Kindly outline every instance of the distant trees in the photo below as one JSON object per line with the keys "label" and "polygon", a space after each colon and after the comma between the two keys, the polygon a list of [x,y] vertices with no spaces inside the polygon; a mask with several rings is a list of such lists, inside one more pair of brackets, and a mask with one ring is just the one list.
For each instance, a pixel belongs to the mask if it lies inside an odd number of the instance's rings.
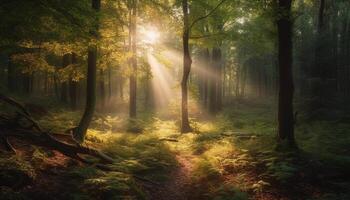
{"label": "distant trees", "polygon": [[[102,9],[98,11],[99,4],[97,0],[92,1],[93,9],[90,1],[31,1],[19,0],[17,1],[6,1],[0,5],[0,16],[2,20],[0,27],[0,76],[4,87],[0,88],[11,92],[29,95],[43,94],[59,101],[73,110],[77,110],[85,105],[85,113],[79,126],[77,140],[81,141],[88,124],[92,117],[95,104],[105,108],[114,107],[116,111],[122,108],[129,113],[130,118],[136,118],[139,111],[148,110],[153,107],[153,85],[152,79],[157,69],[148,62],[147,54],[152,54],[161,65],[166,60],[174,63],[163,65],[176,66],[181,56],[182,71],[174,67],[172,70],[181,83],[181,132],[191,132],[189,107],[193,99],[201,101],[200,108],[214,115],[227,105],[229,106],[244,99],[271,100],[279,99],[279,138],[293,144],[293,124],[295,123],[293,106],[294,84],[299,103],[296,109],[305,112],[310,119],[332,114],[326,109],[337,108],[339,113],[346,112],[347,102],[350,98],[350,35],[349,1],[302,1],[282,0],[274,1],[182,0],[165,2],[160,0],[145,1],[129,0],[119,0],[103,1]],[[165,37],[163,45],[145,44],[142,31],[148,26],[154,26],[159,28]],[[168,54],[175,59],[162,55],[163,50],[169,50]],[[296,10],[297,17],[290,11],[291,7]],[[90,48],[86,54],[86,44],[90,42]],[[102,109],[97,111],[111,111],[111,109]],[[130,105],[119,107],[119,103]],[[144,105],[140,109],[136,105]],[[278,5],[277,13],[274,9]]]}
{"label": "distant trees", "polygon": [[349,81],[348,76],[350,69],[348,48],[349,40],[349,23],[350,19],[349,15],[350,1],[334,1],[318,0],[311,3],[303,1],[296,3],[296,9],[304,14],[295,19],[295,36],[294,34],[295,54],[296,90],[299,97],[304,101],[304,105],[301,109],[305,110],[309,119],[330,118],[331,113],[326,110],[338,109],[339,112],[343,112],[348,107],[346,103],[349,98]]}

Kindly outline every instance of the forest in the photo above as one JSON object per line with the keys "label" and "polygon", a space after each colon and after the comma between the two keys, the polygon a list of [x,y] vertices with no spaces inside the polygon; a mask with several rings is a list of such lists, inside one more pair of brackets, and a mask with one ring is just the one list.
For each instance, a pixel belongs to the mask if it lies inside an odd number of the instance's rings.
{"label": "forest", "polygon": [[133,200],[350,200],[350,45],[350,0],[0,0],[0,200]]}

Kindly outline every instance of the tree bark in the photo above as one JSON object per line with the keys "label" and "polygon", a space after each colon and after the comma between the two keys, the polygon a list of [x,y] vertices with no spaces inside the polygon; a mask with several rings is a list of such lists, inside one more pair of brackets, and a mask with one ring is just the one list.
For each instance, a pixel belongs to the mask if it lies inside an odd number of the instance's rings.
{"label": "tree bark", "polygon": [[184,52],[183,59],[183,75],[181,84],[182,100],[181,112],[182,116],[181,123],[181,132],[183,133],[187,133],[192,131],[192,129],[190,126],[188,115],[188,83],[189,75],[191,70],[191,66],[192,62],[189,47],[189,38],[190,34],[189,19],[189,13],[188,2],[187,0],[183,0],[182,3],[183,12],[184,16],[183,23],[184,21],[183,34],[183,54]]}
{"label": "tree bark", "polygon": [[285,15],[279,18],[277,22],[279,47],[278,46],[279,76],[279,93],[278,116],[278,137],[280,142],[287,141],[290,146],[295,146],[294,131],[293,101],[294,86],[293,82],[292,65],[292,31],[291,10],[291,6],[292,0],[279,0],[279,8]]}

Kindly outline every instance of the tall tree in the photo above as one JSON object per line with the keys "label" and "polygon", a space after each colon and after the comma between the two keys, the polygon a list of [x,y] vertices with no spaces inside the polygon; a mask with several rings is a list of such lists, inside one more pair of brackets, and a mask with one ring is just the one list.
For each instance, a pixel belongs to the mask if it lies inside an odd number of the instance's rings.
{"label": "tall tree", "polygon": [[130,118],[136,118],[137,102],[137,43],[137,32],[136,34],[137,28],[137,0],[132,0],[132,14],[130,22],[130,36],[132,40],[131,48],[132,50],[131,68],[130,81],[130,95],[129,104],[130,102],[129,114]]}
{"label": "tall tree", "polygon": [[189,123],[188,114],[188,79],[190,74],[192,61],[191,58],[189,46],[190,30],[189,17],[189,13],[188,0],[183,0],[182,3],[183,15],[184,13],[183,22],[183,53],[184,51],[183,60],[183,75],[181,84],[182,98],[182,115],[181,128],[181,132],[184,133],[191,132],[192,130]]}
{"label": "tall tree", "polygon": [[212,10],[203,16],[199,17],[195,19],[190,23],[189,17],[190,13],[189,14],[190,8],[189,10],[188,0],[182,0],[183,22],[183,36],[182,34],[183,40],[183,75],[181,83],[182,100],[181,107],[181,133],[185,133],[193,131],[189,123],[188,114],[188,81],[191,70],[192,61],[190,51],[189,42],[191,30],[198,22],[207,18],[213,14],[225,1],[225,0],[220,1]]}
{"label": "tall tree", "polygon": [[280,142],[285,141],[291,146],[295,146],[294,131],[293,99],[294,87],[293,81],[292,62],[293,62],[292,55],[292,23],[291,8],[292,0],[279,0],[278,3],[279,8],[278,9],[280,14],[277,21],[278,35],[278,52],[279,74],[279,92],[278,115],[278,137]]}
{"label": "tall tree", "polygon": [[[97,44],[93,44],[89,46],[88,53],[88,61],[87,82],[86,101],[85,110],[83,116],[80,121],[78,126],[73,131],[73,137],[78,143],[82,143],[84,140],[90,123],[92,119],[95,110],[96,98],[96,80],[97,58]],[[91,30],[91,34],[94,39],[98,39],[98,18],[96,18],[95,27]],[[92,0],[92,7],[97,13],[100,9],[101,5],[101,0]]]}

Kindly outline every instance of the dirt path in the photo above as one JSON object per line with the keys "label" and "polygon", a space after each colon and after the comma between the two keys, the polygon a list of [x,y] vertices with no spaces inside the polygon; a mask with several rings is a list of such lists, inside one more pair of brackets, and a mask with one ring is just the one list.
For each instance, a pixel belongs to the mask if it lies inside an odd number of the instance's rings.
{"label": "dirt path", "polygon": [[191,181],[191,175],[193,168],[193,156],[191,156],[177,155],[176,158],[179,164],[178,168],[177,168],[169,175],[170,179],[162,184],[160,187],[156,187],[152,188],[152,191],[150,191],[150,196],[152,200],[184,200],[188,199],[189,190],[188,189],[190,185]]}

